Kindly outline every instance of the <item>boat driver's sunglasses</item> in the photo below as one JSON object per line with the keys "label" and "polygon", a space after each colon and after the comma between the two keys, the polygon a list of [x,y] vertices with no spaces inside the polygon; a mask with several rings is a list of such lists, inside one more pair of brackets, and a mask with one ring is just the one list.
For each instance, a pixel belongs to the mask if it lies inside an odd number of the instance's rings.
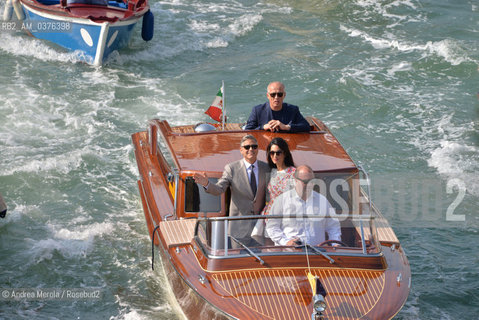
{"label": "boat driver's sunglasses", "polygon": [[256,150],[258,147],[259,146],[254,144],[252,145],[246,145],[242,146],[245,150],[249,150],[250,148],[254,150]]}
{"label": "boat driver's sunglasses", "polygon": [[269,93],[270,97],[275,98],[276,98],[277,95],[279,98],[283,97],[284,93],[285,92],[272,92],[274,93]]}

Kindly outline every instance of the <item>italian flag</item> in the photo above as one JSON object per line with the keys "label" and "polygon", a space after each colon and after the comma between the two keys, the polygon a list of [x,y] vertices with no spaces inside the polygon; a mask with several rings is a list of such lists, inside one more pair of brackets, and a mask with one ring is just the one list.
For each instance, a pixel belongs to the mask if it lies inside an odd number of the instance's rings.
{"label": "italian flag", "polygon": [[223,87],[221,87],[217,94],[215,98],[208,109],[208,110],[204,113],[208,115],[213,119],[219,122],[223,122],[222,121],[223,101]]}

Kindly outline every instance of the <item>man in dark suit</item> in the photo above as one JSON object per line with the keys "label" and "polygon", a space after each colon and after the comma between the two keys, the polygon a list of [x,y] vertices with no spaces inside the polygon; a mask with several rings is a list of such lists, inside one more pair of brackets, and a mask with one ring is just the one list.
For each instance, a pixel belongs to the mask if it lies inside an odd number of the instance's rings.
{"label": "man in dark suit", "polygon": [[310,132],[310,126],[306,119],[301,114],[297,106],[286,103],[283,102],[286,95],[284,84],[280,82],[273,82],[268,85],[267,94],[268,102],[258,105],[253,108],[244,130],[258,130],[262,129],[274,132],[278,131],[289,132]]}
{"label": "man in dark suit", "polygon": [[[215,195],[219,195],[223,193],[229,188],[231,189],[231,199],[229,211],[229,216],[236,216],[259,215],[265,204],[266,187],[268,183],[270,169],[267,163],[257,160],[258,150],[258,144],[256,138],[251,135],[247,135],[242,138],[240,145],[240,149],[243,159],[235,161],[226,165],[224,169],[223,174],[216,184],[210,182],[204,173],[196,173],[194,176],[195,181],[203,186],[207,192]],[[256,221],[252,219],[253,220],[229,221],[229,234],[248,245],[252,244],[251,232]]]}

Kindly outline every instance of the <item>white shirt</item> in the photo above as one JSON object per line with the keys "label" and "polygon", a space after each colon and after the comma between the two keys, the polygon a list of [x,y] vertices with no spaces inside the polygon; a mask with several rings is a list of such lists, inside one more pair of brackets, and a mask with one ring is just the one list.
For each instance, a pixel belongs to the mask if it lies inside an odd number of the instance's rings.
{"label": "white shirt", "polygon": [[276,245],[284,245],[293,238],[299,238],[304,243],[312,245],[318,245],[325,240],[325,234],[327,231],[329,240],[341,240],[341,228],[338,220],[333,218],[324,218],[312,219],[302,218],[303,215],[319,215],[326,216],[335,214],[335,210],[324,196],[314,191],[313,191],[306,201],[300,198],[294,188],[278,196],[272,205],[270,215],[284,215],[292,219],[267,219],[266,224],[267,235],[273,240]]}
{"label": "white shirt", "polygon": [[248,180],[251,181],[251,179],[252,165],[254,165],[254,170],[256,182],[256,186],[260,185],[259,184],[258,179],[259,175],[258,170],[258,164],[256,160],[253,164],[252,164],[246,161],[247,160],[243,159],[244,164],[246,168],[248,176]]}

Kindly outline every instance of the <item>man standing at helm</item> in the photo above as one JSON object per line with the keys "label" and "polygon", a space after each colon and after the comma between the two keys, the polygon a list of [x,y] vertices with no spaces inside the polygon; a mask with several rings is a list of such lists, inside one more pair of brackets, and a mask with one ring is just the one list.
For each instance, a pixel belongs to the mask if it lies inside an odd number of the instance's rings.
{"label": "man standing at helm", "polygon": [[286,103],[283,102],[286,95],[285,87],[283,83],[277,81],[269,84],[267,88],[267,96],[268,100],[266,103],[258,105],[253,108],[244,130],[260,130],[262,129],[274,132],[309,132],[310,128],[309,124],[305,118],[301,114],[297,106]]}

